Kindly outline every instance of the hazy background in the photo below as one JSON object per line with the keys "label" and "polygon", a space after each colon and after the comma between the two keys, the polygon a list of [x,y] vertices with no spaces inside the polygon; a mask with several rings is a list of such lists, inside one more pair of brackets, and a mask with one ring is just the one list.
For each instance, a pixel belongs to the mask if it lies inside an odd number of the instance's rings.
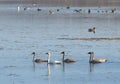
{"label": "hazy background", "polygon": [[0,0],[0,4],[40,4],[42,6],[47,6],[45,5],[50,6],[64,6],[68,5],[73,6],[120,6],[120,0]]}

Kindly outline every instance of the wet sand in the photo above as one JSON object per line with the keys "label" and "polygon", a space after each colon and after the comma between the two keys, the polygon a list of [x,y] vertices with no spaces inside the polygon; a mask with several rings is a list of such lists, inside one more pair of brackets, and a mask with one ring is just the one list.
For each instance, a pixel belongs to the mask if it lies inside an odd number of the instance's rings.
{"label": "wet sand", "polygon": [[120,40],[120,38],[58,38],[58,39],[71,40]]}

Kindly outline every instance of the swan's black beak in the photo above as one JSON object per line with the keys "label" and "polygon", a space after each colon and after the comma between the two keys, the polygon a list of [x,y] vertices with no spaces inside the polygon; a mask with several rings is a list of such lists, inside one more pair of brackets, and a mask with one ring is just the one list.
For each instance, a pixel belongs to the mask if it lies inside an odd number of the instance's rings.
{"label": "swan's black beak", "polygon": [[88,54],[94,54],[94,52],[88,52]]}
{"label": "swan's black beak", "polygon": [[34,54],[35,54],[35,52],[31,53]]}
{"label": "swan's black beak", "polygon": [[65,54],[64,50],[62,53],[61,51],[61,54]]}
{"label": "swan's black beak", "polygon": [[49,52],[45,53],[45,54],[49,54],[47,53]]}

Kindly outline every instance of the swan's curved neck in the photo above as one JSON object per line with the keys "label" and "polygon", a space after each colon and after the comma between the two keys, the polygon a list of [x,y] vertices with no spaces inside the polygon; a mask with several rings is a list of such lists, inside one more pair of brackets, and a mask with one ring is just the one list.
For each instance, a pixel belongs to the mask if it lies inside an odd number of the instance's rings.
{"label": "swan's curved neck", "polygon": [[36,55],[34,53],[33,56],[33,62],[36,58]]}
{"label": "swan's curved neck", "polygon": [[49,52],[48,57],[48,63],[50,63],[50,58],[51,54]]}
{"label": "swan's curved neck", "polygon": [[92,54],[94,53],[90,54],[90,57],[89,62],[92,62],[94,59],[94,54]]}
{"label": "swan's curved neck", "polygon": [[51,71],[50,70],[50,64],[47,64],[48,72],[48,76],[49,76]]}
{"label": "swan's curved neck", "polygon": [[65,54],[63,54],[62,60],[64,63],[64,58]]}

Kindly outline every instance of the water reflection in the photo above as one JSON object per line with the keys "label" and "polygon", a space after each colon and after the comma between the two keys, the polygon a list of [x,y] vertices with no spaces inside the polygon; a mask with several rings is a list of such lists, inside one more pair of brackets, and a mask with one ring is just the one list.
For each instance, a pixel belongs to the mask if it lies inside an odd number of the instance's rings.
{"label": "water reflection", "polygon": [[65,63],[63,61],[63,72],[65,72]]}
{"label": "water reflection", "polygon": [[35,62],[33,62],[33,67],[35,73]]}
{"label": "water reflection", "polygon": [[[50,66],[52,65],[48,64],[47,65],[47,76],[50,76],[51,74],[51,70]],[[65,72],[65,63],[63,63],[62,66],[62,71]]]}
{"label": "water reflection", "polygon": [[90,69],[89,67],[91,73],[92,72],[94,71],[94,64],[93,63],[89,63],[89,64]]}
{"label": "water reflection", "polygon": [[47,76],[50,76],[51,72],[50,68],[50,64],[47,64]]}

